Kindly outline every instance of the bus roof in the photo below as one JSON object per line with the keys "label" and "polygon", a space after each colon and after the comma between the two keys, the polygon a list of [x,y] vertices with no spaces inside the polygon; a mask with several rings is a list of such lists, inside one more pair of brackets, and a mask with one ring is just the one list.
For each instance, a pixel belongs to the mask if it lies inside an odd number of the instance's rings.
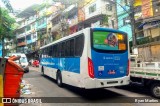
{"label": "bus roof", "polygon": [[84,30],[89,29],[93,29],[95,31],[110,31],[116,33],[121,33],[125,35],[127,35],[127,33],[125,33],[125,32],[114,29],[107,28],[103,27],[99,27],[98,29],[98,27],[96,28],[92,27],[94,28],[91,27],[90,28],[86,28],[75,33],[70,35],[71,36],[62,37],[64,38],[58,39],[58,40],[44,46],[40,47],[40,49],[42,49],[46,47],[50,46],[59,42],[67,39],[75,36],[78,34],[81,34]]}

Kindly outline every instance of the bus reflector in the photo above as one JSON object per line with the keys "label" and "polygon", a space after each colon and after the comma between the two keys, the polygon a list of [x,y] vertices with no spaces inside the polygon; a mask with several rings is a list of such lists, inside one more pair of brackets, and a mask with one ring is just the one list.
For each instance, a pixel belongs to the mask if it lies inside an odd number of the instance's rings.
{"label": "bus reflector", "polygon": [[128,60],[127,72],[127,77],[129,74],[129,70],[130,72],[129,68],[130,70],[130,60]]}
{"label": "bus reflector", "polygon": [[88,73],[91,78],[94,78],[94,69],[92,60],[89,58],[88,59]]}

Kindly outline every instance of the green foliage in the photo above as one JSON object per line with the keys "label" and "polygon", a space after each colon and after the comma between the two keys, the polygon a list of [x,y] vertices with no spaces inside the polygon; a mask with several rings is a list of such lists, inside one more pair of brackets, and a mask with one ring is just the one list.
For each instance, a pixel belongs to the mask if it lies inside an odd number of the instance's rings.
{"label": "green foliage", "polygon": [[109,15],[105,15],[104,17],[103,15],[103,20],[102,21],[103,25],[108,26],[108,21]]}
{"label": "green foliage", "polygon": [[151,36],[148,36],[137,40],[137,45],[141,45],[144,44],[149,43],[151,38],[149,37]]}
{"label": "green foliage", "polygon": [[13,34],[12,35],[14,26],[13,24],[15,23],[15,19],[11,17],[6,9],[2,8],[0,8],[0,39],[5,38],[11,38]]}

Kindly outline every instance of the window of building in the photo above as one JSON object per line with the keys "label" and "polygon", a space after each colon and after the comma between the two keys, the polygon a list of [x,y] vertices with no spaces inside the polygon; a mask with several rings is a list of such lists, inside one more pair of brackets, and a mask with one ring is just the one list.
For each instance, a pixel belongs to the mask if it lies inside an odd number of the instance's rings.
{"label": "window of building", "polygon": [[114,28],[114,20],[111,20],[112,28]]}
{"label": "window of building", "polygon": [[25,38],[28,40],[31,40],[31,35],[29,35]]}
{"label": "window of building", "polygon": [[96,11],[96,4],[95,4],[89,7],[89,14],[90,14]]}
{"label": "window of building", "polygon": [[112,4],[106,4],[106,10],[108,11],[112,11],[112,6],[113,8]]}

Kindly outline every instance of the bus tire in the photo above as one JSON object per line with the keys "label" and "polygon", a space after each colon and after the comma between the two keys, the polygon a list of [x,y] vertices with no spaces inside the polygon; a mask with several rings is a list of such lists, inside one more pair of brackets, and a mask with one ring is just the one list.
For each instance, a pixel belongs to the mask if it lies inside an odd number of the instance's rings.
{"label": "bus tire", "polygon": [[42,65],[41,71],[43,76],[44,76],[44,69]]}
{"label": "bus tire", "polygon": [[152,96],[157,97],[155,98],[160,98],[160,84],[158,83],[156,83],[152,85],[151,88],[151,92]]}
{"label": "bus tire", "polygon": [[60,71],[57,71],[57,79],[56,77],[57,85],[60,87],[62,87],[63,83],[62,82],[62,76]]}

